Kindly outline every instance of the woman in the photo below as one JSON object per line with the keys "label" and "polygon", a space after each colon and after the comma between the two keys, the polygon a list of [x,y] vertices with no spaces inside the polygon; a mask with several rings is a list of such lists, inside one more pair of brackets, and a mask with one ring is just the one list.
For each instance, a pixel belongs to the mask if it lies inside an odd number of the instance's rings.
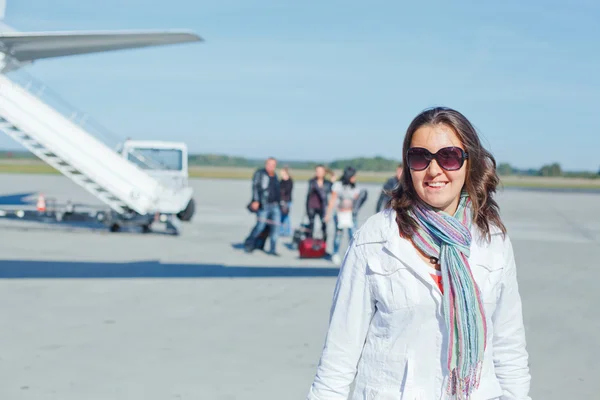
{"label": "woman", "polygon": [[329,198],[329,194],[331,190],[332,182],[326,177],[327,169],[322,165],[317,165],[315,168],[315,176],[309,180],[306,201],[306,212],[309,222],[307,230],[307,237],[313,237],[316,216],[319,217],[321,225],[321,236],[324,241],[327,241],[327,225],[325,221],[325,215]]}
{"label": "woman", "polygon": [[320,400],[346,399],[354,379],[355,385],[352,399],[482,399],[522,400],[529,399],[530,378],[520,298],[512,246],[492,195],[499,181],[494,158],[481,144],[475,129],[461,113],[447,108],[434,108],[422,112],[410,123],[403,146],[402,190],[393,191],[392,207],[372,216],[355,234],[341,267],[335,290],[328,333],[316,376],[307,399]]}
{"label": "woman", "polygon": [[289,169],[286,165],[280,172],[281,179],[280,182],[280,193],[281,217],[280,236],[285,237],[291,235],[291,227],[290,212],[292,201],[293,181],[289,173]]}
{"label": "woman", "polygon": [[333,251],[331,259],[334,264],[339,264],[341,261],[339,254],[343,232],[346,229],[351,240],[356,228],[356,215],[354,211],[355,202],[359,199],[360,190],[356,186],[356,170],[351,167],[346,167],[341,178],[332,185],[331,196],[328,206],[325,218],[326,223],[330,220],[334,207],[336,207],[334,217],[335,233],[333,247]]}

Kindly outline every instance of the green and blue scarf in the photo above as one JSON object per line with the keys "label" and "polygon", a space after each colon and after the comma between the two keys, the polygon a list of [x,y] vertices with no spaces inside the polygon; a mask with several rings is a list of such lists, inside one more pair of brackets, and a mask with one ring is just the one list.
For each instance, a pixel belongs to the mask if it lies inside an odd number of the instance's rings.
{"label": "green and blue scarf", "polygon": [[471,242],[472,209],[470,197],[464,191],[461,196],[457,210],[453,216],[420,204],[414,206],[411,215],[418,223],[418,228],[412,239],[415,245],[428,256],[437,258],[441,266],[443,285],[443,307],[449,341],[448,358],[449,380],[448,392],[460,399],[468,399],[473,390],[479,386],[484,351],[486,346],[487,328],[484,308],[479,288],[473,276],[468,261]]}

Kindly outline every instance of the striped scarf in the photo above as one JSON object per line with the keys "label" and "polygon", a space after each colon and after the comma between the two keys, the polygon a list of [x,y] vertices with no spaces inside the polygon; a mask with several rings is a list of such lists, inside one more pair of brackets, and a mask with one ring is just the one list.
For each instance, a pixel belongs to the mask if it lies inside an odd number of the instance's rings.
{"label": "striped scarf", "polygon": [[448,392],[453,394],[458,399],[468,399],[473,390],[478,387],[486,341],[487,329],[483,305],[478,286],[473,277],[468,261],[470,252],[472,215],[471,201],[467,194],[463,191],[455,216],[421,205],[415,205],[410,214],[418,222],[418,228],[412,239],[415,245],[428,256],[437,258],[441,266],[443,285],[443,307],[449,339],[449,350],[448,357],[449,381]]}

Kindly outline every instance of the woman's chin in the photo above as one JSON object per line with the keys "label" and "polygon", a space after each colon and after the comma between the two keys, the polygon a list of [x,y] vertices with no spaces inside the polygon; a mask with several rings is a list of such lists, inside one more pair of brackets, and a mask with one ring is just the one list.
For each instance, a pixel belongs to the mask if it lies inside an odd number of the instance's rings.
{"label": "woman's chin", "polygon": [[434,208],[439,210],[448,212],[448,209],[456,202],[456,197],[452,197],[445,193],[438,192],[434,193],[429,193],[425,192],[421,197],[421,198],[425,203]]}

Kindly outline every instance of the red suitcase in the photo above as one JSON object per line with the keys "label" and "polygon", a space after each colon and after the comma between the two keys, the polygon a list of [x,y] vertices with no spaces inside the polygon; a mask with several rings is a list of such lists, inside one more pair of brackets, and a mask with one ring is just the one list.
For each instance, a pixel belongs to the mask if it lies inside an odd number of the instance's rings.
{"label": "red suitcase", "polygon": [[300,258],[321,258],[325,256],[326,252],[326,243],[323,239],[305,238],[299,242],[298,247]]}

